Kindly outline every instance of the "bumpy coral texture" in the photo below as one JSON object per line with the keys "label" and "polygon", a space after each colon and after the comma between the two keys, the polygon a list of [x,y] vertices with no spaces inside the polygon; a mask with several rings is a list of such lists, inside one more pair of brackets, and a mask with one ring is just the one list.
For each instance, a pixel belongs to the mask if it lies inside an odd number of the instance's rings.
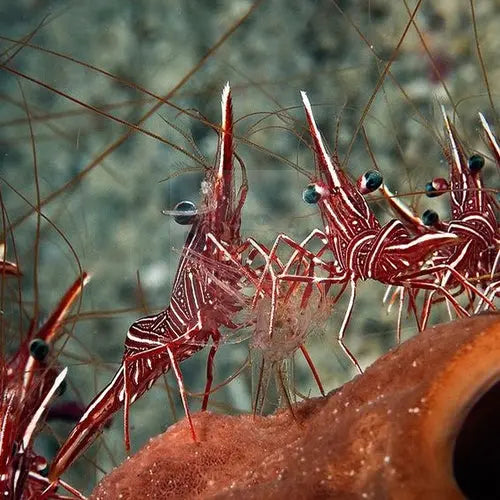
{"label": "bumpy coral texture", "polygon": [[294,417],[288,409],[267,417],[238,416],[234,417],[207,413],[196,415],[194,421],[201,443],[193,444],[186,421],[180,422],[158,437],[104,479],[94,492],[92,499],[181,498],[314,498],[361,499],[397,498],[401,500],[419,498],[463,498],[453,478],[451,459],[453,440],[449,438],[464,419],[467,404],[487,381],[491,384],[492,372],[500,380],[500,315],[485,315],[432,328],[393,350],[373,364],[365,373],[326,397],[308,401],[294,407]]}

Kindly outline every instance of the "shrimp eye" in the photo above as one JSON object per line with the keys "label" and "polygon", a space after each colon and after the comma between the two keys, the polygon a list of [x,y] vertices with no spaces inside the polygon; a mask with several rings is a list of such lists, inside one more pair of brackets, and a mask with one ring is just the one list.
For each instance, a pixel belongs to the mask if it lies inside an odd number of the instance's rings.
{"label": "shrimp eye", "polygon": [[315,184],[309,184],[303,192],[302,196],[304,201],[309,204],[317,204],[321,197],[321,194],[318,192]]}
{"label": "shrimp eye", "polygon": [[41,339],[36,338],[31,341],[29,347],[30,353],[33,358],[38,361],[43,361],[47,356],[49,351],[49,347],[47,343]]}
{"label": "shrimp eye", "polygon": [[365,194],[373,192],[378,189],[381,185],[383,181],[383,177],[379,171],[371,170],[364,173],[358,180],[358,187],[363,195]]}
{"label": "shrimp eye", "polygon": [[174,221],[181,225],[188,225],[194,223],[197,213],[197,209],[195,204],[190,201],[181,201],[174,207],[174,211],[179,212],[185,212],[185,215],[178,214],[174,216]]}
{"label": "shrimp eye", "polygon": [[422,215],[422,222],[427,226],[432,226],[436,225],[439,221],[439,215],[433,210],[429,209],[424,211]]}
{"label": "shrimp eye", "polygon": [[426,196],[431,198],[434,197],[439,196],[440,193],[436,193],[436,189],[433,186],[432,182],[428,182],[427,184],[426,182],[425,188]]}
{"label": "shrimp eye", "polygon": [[444,191],[449,190],[449,185],[445,178],[436,178],[429,182],[425,185],[426,197],[436,197],[442,195]]}
{"label": "shrimp eye", "polygon": [[469,170],[473,173],[480,171],[483,167],[485,163],[484,157],[478,154],[473,154],[468,160],[468,164]]}

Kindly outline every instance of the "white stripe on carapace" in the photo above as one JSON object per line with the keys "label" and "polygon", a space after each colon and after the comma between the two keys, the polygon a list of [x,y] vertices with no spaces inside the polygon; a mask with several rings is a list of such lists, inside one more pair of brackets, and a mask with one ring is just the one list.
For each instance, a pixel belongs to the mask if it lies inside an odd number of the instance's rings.
{"label": "white stripe on carapace", "polygon": [[480,215],[471,215],[464,217],[460,220],[463,222],[467,222],[471,221],[476,220],[482,224],[483,224],[487,225],[490,231],[494,234],[496,233],[497,229],[495,226],[493,226],[487,218]]}
{"label": "white stripe on carapace", "polygon": [[[152,340],[142,337],[138,337],[132,334],[129,328],[127,335],[126,334],[127,339],[131,340],[137,343],[138,344],[146,344],[158,347],[164,344],[163,343],[158,341]],[[143,333],[147,335],[151,333],[148,331],[143,331],[139,329],[136,329]]]}
{"label": "white stripe on carapace", "polygon": [[481,240],[486,248],[488,245],[488,240],[483,237],[480,232],[469,226],[465,224],[462,224],[458,221],[453,222],[452,220],[452,223],[450,223],[448,228],[450,231],[453,230],[456,232],[456,230],[466,232]]}
{"label": "white stripe on carapace", "polygon": [[170,309],[173,314],[180,324],[184,326],[186,325],[186,320],[188,319],[176,299],[175,296],[172,296],[170,302]]}
{"label": "white stripe on carapace", "polygon": [[188,276],[190,281],[191,289],[193,294],[193,298],[195,303],[197,313],[200,309],[200,306],[198,302],[197,290],[196,287],[195,282],[193,278],[193,274],[190,272],[189,271]]}
{"label": "white stripe on carapace", "polygon": [[372,271],[374,266],[374,262],[379,256],[383,243],[387,239],[388,235],[396,229],[403,227],[403,224],[398,220],[395,219],[386,225],[379,237],[377,237],[377,243],[375,247],[372,251],[369,258],[367,266],[367,273],[368,277],[372,278]]}
{"label": "white stripe on carapace", "polygon": [[192,302],[189,291],[190,289],[190,283],[188,283],[188,275],[193,274],[189,271],[186,273],[184,273],[183,280],[183,287],[185,295],[185,299],[187,307],[187,311],[190,319],[194,317],[195,315],[195,311],[193,311],[192,306]]}
{"label": "white stripe on carapace", "polygon": [[[383,262],[383,266],[384,270],[387,270],[387,266],[391,266],[394,270],[398,270],[398,266],[389,259],[387,259]],[[398,262],[402,262],[406,265],[408,266],[409,264],[407,260],[399,258],[398,261]],[[385,267],[384,265],[385,263]]]}
{"label": "white stripe on carapace", "polygon": [[342,188],[341,183],[330,157],[325,148],[319,131],[316,124],[312,111],[311,105],[309,100],[305,91],[301,91],[301,95],[306,112],[308,120],[312,127],[314,134],[313,138],[318,145],[321,150],[320,152],[327,166],[333,181],[334,186],[338,188]]}
{"label": "white stripe on carapace", "polygon": [[[470,240],[464,247],[459,254],[456,259],[449,264],[449,268],[456,268],[461,261],[463,260],[467,253],[471,244],[472,244],[472,240]],[[452,272],[448,269],[442,279],[441,284],[442,287],[446,286],[446,285],[452,274]]]}
{"label": "white stripe on carapace", "polygon": [[444,232],[442,233],[434,233],[421,236],[416,238],[408,243],[404,244],[390,245],[392,246],[386,247],[390,250],[409,250],[416,246],[420,246],[424,242],[429,242],[435,240],[441,240],[446,239],[450,241],[460,239],[457,235],[449,233]]}
{"label": "white stripe on carapace", "polygon": [[[351,272],[355,272],[356,270],[354,265],[355,261],[355,252],[358,247],[363,244],[367,241],[372,239],[376,236],[374,234],[370,234],[368,235],[363,237],[358,240],[353,246],[350,250],[348,265],[348,269],[352,270],[351,271]],[[362,270],[360,274],[364,274]]]}
{"label": "white stripe on carapace", "polygon": [[346,226],[342,223],[333,209],[333,208],[328,200],[324,200],[323,204],[328,211],[330,217],[334,220],[336,225],[340,228],[343,233],[343,239],[349,238],[351,236],[349,232],[347,230]]}
{"label": "white stripe on carapace", "polygon": [[175,312],[179,317],[183,325],[187,324],[191,318],[190,319],[189,312],[185,306],[186,301],[185,300],[184,289],[180,292],[181,296],[180,302],[177,296],[173,295],[170,300],[170,304],[175,304],[176,311]]}
{"label": "white stripe on carapace", "polygon": [[167,312],[167,310],[163,310],[160,314],[157,315],[155,320],[152,324],[150,328],[155,335],[160,335],[156,332],[160,331],[160,333],[164,333],[165,331],[165,325],[168,329],[171,325],[170,322],[170,318]]}
{"label": "white stripe on carapace", "polygon": [[363,197],[360,198],[360,201],[363,205],[365,209],[363,214],[358,210],[355,205],[353,205],[345,190],[341,187],[340,192],[341,196],[345,204],[349,206],[351,212],[356,213],[361,220],[368,220],[370,216],[370,212],[368,207]]}
{"label": "white stripe on carapace", "polygon": [[152,315],[150,316],[145,317],[138,319],[135,323],[135,325],[143,323],[148,323],[146,324],[153,323],[158,320],[158,319],[160,315]]}

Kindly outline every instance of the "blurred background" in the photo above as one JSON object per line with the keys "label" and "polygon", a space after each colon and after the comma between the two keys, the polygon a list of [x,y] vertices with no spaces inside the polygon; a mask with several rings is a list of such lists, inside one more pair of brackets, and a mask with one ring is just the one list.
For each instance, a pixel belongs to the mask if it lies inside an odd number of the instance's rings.
{"label": "blurred background", "polygon": [[[388,185],[419,212],[433,207],[446,219],[446,196],[431,200],[418,194],[432,177],[448,175],[439,143],[442,126],[438,105],[445,104],[468,148],[485,152],[476,113],[481,110],[496,128],[500,72],[500,8],[497,1],[423,1],[404,36],[415,2],[299,0],[262,1],[258,5],[246,0],[79,1],[3,0],[0,11],[0,188],[22,270],[22,304],[14,301],[16,281],[9,281],[2,289],[6,304],[2,332],[5,353],[13,352],[24,334],[12,318],[30,316],[34,301],[33,280],[36,216],[27,216],[36,202],[34,166],[29,127],[23,102],[24,93],[33,125],[41,199],[61,190],[41,211],[64,235],[68,242],[47,222],[42,222],[38,269],[39,307],[46,317],[82,268],[94,275],[60,345],[59,364],[69,366],[67,400],[87,404],[108,382],[120,364],[126,330],[136,318],[165,307],[187,230],[160,212],[185,199],[199,202],[202,173],[195,162],[181,151],[202,154],[210,165],[216,156],[217,134],[205,122],[220,123],[220,93],[226,81],[232,82],[238,151],[248,169],[250,189],[241,232],[269,245],[281,231],[298,240],[322,223],[314,208],[303,204],[301,194],[309,180],[294,165],[314,175],[313,156],[300,137],[308,141],[299,90],[307,90],[321,131],[333,150],[335,144],[342,161],[349,151],[348,172],[354,179],[373,166],[361,136],[351,140],[362,116],[372,151]],[[396,313],[381,305],[385,287],[366,282],[361,286],[346,341],[364,368],[395,343]],[[149,438],[163,431],[183,414],[174,377],[170,373],[132,407],[131,415],[133,450],[139,449]],[[334,340],[346,306],[344,299],[326,321],[312,324],[307,346],[325,386],[331,391],[355,375]],[[88,493],[101,475],[124,459],[121,411],[93,446],[65,477],[70,483]],[[248,369],[213,395],[210,410],[231,413],[252,411],[252,369]],[[128,129],[102,113],[135,123],[158,101],[122,82],[130,82],[170,99],[194,118],[163,104],[142,126],[165,141],[136,132],[100,162],[95,160]],[[235,343],[229,338],[216,357],[216,382],[222,382],[238,369],[248,356],[249,340]],[[185,383],[192,393],[204,389],[207,348],[181,364]],[[70,423],[50,422],[37,441],[37,449],[49,458],[72,427]],[[319,392],[299,355],[293,377],[300,393],[315,396]],[[38,47],[55,51],[118,76],[120,81]],[[372,206],[382,223],[392,217],[383,204],[374,200]],[[499,187],[491,162],[484,172],[489,187]],[[372,100],[381,73],[395,54],[390,72]],[[403,338],[415,334],[415,322],[410,318],[403,323]],[[447,320],[445,307],[437,307],[433,322]],[[31,34],[30,47],[13,43]],[[14,258],[11,236],[7,238],[8,257]],[[201,399],[192,397],[189,405],[196,412]],[[166,384],[170,384],[175,406],[167,398]],[[160,182],[176,172],[182,175]]]}

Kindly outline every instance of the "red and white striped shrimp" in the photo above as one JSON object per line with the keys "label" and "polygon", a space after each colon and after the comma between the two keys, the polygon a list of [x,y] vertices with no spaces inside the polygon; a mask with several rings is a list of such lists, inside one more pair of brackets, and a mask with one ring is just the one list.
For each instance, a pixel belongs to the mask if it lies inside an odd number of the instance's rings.
{"label": "red and white striped shrimp", "polygon": [[[13,356],[0,365],[1,389],[0,406],[0,492],[2,496],[12,498],[38,498],[43,489],[39,477],[39,472],[47,467],[46,460],[34,452],[33,444],[37,431],[44,420],[50,403],[54,396],[63,390],[67,368],[59,372],[50,354],[51,347],[60,335],[62,323],[72,306],[80,295],[89,278],[88,273],[83,273],[67,291],[53,312],[40,328],[35,328],[33,321],[26,339],[22,342]],[[65,483],[60,483],[63,487],[75,495],[82,497],[77,491]],[[63,498],[55,492],[53,498]]]}
{"label": "red and white striped shrimp", "polygon": [[[318,259],[328,248],[335,258],[329,265],[329,275],[324,277],[282,273],[277,279],[315,284],[323,283],[328,287],[334,284],[342,285],[339,295],[350,285],[350,299],[337,338],[339,345],[360,372],[361,367],[344,342],[343,338],[353,310],[358,280],[374,279],[382,283],[401,286],[412,289],[440,291],[461,316],[469,314],[444,287],[434,282],[435,274],[444,270],[448,271],[466,287],[475,290],[473,286],[455,270],[445,265],[435,266],[422,270],[422,266],[430,254],[439,248],[457,243],[459,239],[454,233],[434,232],[413,237],[401,221],[394,219],[382,227],[368,206],[361,192],[340,168],[338,160],[335,155],[331,157],[327,151],[315,122],[311,106],[306,94],[302,91],[302,97],[316,156],[319,178],[307,187],[303,196],[307,203],[318,204],[325,226],[325,231],[314,229],[304,242],[308,243],[315,238],[320,240],[323,248],[313,256],[323,269],[329,264]],[[271,258],[279,242],[283,241],[295,249],[292,260],[299,256],[302,260],[308,253],[303,244],[297,244],[285,235],[279,235],[271,252]],[[271,318],[270,333],[273,327]]]}
{"label": "red and white striped shrimp", "polygon": [[[148,390],[160,375],[172,368],[176,377],[185,411],[190,424],[192,437],[196,442],[196,434],[191,419],[179,364],[213,340],[208,357],[206,389],[202,409],[206,408],[213,376],[213,362],[220,338],[220,327],[239,328],[231,319],[246,300],[239,291],[240,283],[246,272],[239,257],[252,243],[242,241],[240,235],[241,211],[248,191],[245,178],[237,194],[234,188],[232,102],[230,88],[227,84],[222,95],[222,115],[217,168],[209,170],[202,187],[204,198],[199,210],[190,202],[180,202],[174,211],[176,221],[181,224],[193,224],[186,240],[174,281],[169,306],[159,313],[147,316],[136,321],[127,332],[122,363],[112,380],[93,400],[60,449],[52,464],[49,478],[54,482],[82,452],[90,445],[111,415],[124,405],[124,428],[126,449],[130,448],[128,421],[129,406]],[[227,273],[226,265],[221,272],[214,263],[237,264],[236,271]],[[207,272],[207,262],[213,263]],[[250,269],[245,276],[252,276]]]}
{"label": "red and white striped shrimp", "polygon": [[[466,278],[474,280],[487,287],[496,285],[491,283],[500,255],[500,232],[497,219],[498,204],[494,198],[483,185],[480,172],[484,165],[484,158],[476,154],[467,157],[456,131],[443,109],[446,130],[448,142],[447,159],[450,166],[450,204],[451,220],[446,223],[447,231],[458,235],[462,242],[448,255],[437,255],[435,261],[438,265],[444,262],[451,266]],[[485,132],[487,141],[494,157],[498,158],[498,149],[495,138],[484,116],[480,114],[481,123]],[[447,272],[443,278],[442,284],[451,288],[462,285]]]}
{"label": "red and white striped shrimp", "polygon": [[[401,201],[396,199],[386,186],[381,186],[382,192],[395,212],[418,234],[429,234],[439,229],[459,236],[459,243],[452,247],[439,248],[432,257],[429,265],[434,266],[445,265],[453,269],[466,279],[473,281],[485,290],[484,295],[480,294],[477,309],[494,306],[490,303],[498,288],[498,280],[494,279],[499,259],[500,235],[496,216],[498,205],[495,199],[483,185],[481,171],[485,163],[484,157],[478,154],[467,155],[455,129],[443,108],[446,138],[446,145],[442,148],[449,165],[449,181],[438,177],[426,185],[427,196],[434,197],[449,191],[450,220],[443,220],[433,211],[427,210],[420,218]],[[446,287],[456,296],[464,291],[463,281],[446,269],[440,276],[440,285]],[[498,154],[496,139],[483,115],[479,114],[485,137],[495,160]],[[425,301],[421,316],[421,326],[425,329],[435,292],[431,291]],[[469,292],[469,308],[473,310],[475,295]]]}

